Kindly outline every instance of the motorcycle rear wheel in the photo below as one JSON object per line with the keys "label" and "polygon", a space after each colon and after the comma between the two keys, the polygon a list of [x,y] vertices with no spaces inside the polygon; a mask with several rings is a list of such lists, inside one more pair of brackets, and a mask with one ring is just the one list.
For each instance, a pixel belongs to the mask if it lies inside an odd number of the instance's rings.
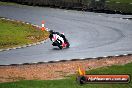
{"label": "motorcycle rear wheel", "polygon": [[62,46],[58,45],[59,48],[62,49]]}

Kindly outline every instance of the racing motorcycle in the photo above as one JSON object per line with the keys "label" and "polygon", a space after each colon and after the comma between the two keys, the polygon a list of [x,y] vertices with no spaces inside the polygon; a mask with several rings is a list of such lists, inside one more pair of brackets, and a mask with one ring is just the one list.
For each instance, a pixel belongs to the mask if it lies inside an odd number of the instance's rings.
{"label": "racing motorcycle", "polygon": [[69,48],[70,45],[68,41],[66,42],[64,42],[64,39],[60,36],[56,34],[53,34],[53,36],[52,40],[53,44],[51,45],[56,46],[57,46],[61,49],[65,48]]}

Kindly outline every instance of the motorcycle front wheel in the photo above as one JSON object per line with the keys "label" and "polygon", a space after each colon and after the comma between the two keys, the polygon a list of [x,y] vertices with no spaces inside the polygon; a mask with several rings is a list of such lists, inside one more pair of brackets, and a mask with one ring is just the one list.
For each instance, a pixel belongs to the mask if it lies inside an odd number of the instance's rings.
{"label": "motorcycle front wheel", "polygon": [[69,42],[67,42],[67,44],[66,48],[69,48],[70,46]]}

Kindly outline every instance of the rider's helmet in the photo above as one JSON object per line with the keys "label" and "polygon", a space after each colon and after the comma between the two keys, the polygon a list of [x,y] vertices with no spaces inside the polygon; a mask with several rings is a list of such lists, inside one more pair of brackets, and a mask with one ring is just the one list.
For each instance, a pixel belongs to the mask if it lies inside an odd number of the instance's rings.
{"label": "rider's helmet", "polygon": [[54,34],[52,33],[55,31],[51,30],[49,32],[50,34]]}

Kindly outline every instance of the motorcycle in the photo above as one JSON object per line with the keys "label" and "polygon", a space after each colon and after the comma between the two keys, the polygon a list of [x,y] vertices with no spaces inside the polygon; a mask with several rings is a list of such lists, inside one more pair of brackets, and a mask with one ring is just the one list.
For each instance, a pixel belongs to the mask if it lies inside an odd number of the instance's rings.
{"label": "motorcycle", "polygon": [[64,39],[60,36],[56,34],[53,34],[53,36],[52,40],[53,44],[51,45],[56,46],[57,46],[61,49],[65,48],[69,48],[70,45],[68,41],[66,42],[64,42]]}

